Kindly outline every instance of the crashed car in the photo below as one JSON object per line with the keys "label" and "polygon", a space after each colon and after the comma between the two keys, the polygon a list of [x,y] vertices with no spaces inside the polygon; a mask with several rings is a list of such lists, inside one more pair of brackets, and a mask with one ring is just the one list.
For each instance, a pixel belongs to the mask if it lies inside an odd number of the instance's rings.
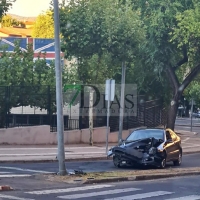
{"label": "crashed car", "polygon": [[113,156],[113,162],[116,167],[121,167],[125,165],[133,166],[137,164],[145,166],[148,165],[155,166],[161,168],[165,168],[167,162],[173,161],[174,165],[177,166],[181,165],[182,159],[182,152],[181,139],[175,132],[170,129],[158,129],[160,128],[151,129],[145,128],[147,129],[137,129],[132,132],[125,140],[121,140],[118,146],[112,147],[108,152],[108,157]]}

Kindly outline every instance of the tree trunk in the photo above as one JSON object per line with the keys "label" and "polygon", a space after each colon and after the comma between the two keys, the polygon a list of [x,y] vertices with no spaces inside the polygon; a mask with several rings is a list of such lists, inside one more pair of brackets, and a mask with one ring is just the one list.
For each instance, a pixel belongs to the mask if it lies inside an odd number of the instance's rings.
{"label": "tree trunk", "polygon": [[178,93],[174,95],[171,101],[168,113],[167,122],[167,126],[165,127],[173,130],[174,130],[175,126],[176,117],[178,108],[179,101],[181,96],[181,93]]}

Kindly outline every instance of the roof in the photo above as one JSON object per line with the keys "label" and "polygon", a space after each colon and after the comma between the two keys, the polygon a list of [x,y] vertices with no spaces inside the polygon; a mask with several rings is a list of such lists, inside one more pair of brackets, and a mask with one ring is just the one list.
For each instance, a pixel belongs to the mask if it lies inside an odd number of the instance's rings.
{"label": "roof", "polygon": [[34,25],[36,23],[33,21],[25,21],[24,23],[27,25]]}
{"label": "roof", "polygon": [[23,37],[30,37],[32,32],[32,29],[24,28],[18,27],[20,28],[12,27],[2,27],[4,28],[0,28],[0,32],[8,35],[13,35]]}

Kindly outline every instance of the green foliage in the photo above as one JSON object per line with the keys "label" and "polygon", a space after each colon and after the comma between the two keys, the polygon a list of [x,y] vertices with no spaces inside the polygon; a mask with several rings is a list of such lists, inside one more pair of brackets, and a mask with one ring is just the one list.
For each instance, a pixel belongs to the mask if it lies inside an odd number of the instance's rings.
{"label": "green foliage", "polygon": [[176,44],[179,49],[181,49],[185,47],[187,47],[189,59],[189,63],[188,67],[192,67],[197,64],[199,63],[200,59],[199,60],[200,44],[200,4],[199,2],[194,5],[194,8],[189,9],[177,14],[176,18],[177,22],[177,26],[173,29],[172,34],[171,32],[172,37],[171,41]]}
{"label": "green foliage", "polygon": [[10,15],[6,15],[4,16],[3,17],[1,23],[2,27],[7,27],[16,26],[20,25],[20,22],[15,19],[13,19]]}
{"label": "green foliage", "polygon": [[1,0],[0,3],[0,19],[2,19],[2,18],[5,14],[12,6],[12,4],[17,0]]}
{"label": "green foliage", "polygon": [[104,0],[100,1],[96,0],[91,1],[87,0],[71,0],[68,5],[62,4],[60,7],[60,19],[62,39],[62,50],[65,54],[66,58],[77,57],[77,66],[76,64],[79,80],[83,83],[105,83],[106,78],[117,78],[117,82],[120,81],[121,65],[121,61],[133,62],[138,52],[140,43],[145,38],[144,34],[145,34],[144,30],[138,14],[132,10],[129,1],[125,4],[121,4],[117,1],[109,0]]}
{"label": "green foliage", "polygon": [[53,13],[50,11],[46,11],[48,12],[39,15],[36,20],[33,28],[32,37],[37,38],[54,38],[54,26]]}
{"label": "green foliage", "polygon": [[[55,87],[56,86],[55,79],[55,64],[53,60],[50,64],[47,64],[45,54],[40,53],[36,59],[34,59],[34,54],[31,44],[27,47],[26,51],[20,50],[20,43],[18,40],[15,44],[14,52],[10,53],[6,51],[7,47],[6,46],[1,50],[2,52],[0,62],[0,71],[1,75],[0,80],[0,86],[11,86],[11,97],[9,105],[9,108],[20,106],[33,106],[37,107],[41,109],[48,109],[49,102],[48,101],[48,95],[51,95],[51,107],[52,111],[55,111],[56,98]],[[63,84],[71,84],[77,79],[74,70],[63,66]],[[48,90],[48,86],[50,87]]]}
{"label": "green foliage", "polygon": [[[146,45],[143,45],[141,49],[141,60],[139,67],[141,67],[141,65],[145,66],[145,71],[151,71],[159,81],[168,87],[163,88],[164,90],[169,91],[169,84],[173,85],[170,95],[173,95],[176,90],[178,90],[174,88],[181,85],[186,76],[190,71],[189,69],[193,69],[196,64],[200,61],[197,55],[198,50],[197,46],[199,46],[198,39],[198,33],[197,29],[199,28],[198,24],[199,20],[198,14],[199,6],[199,2],[196,0],[180,0],[176,1],[172,0],[168,0],[164,1],[160,0],[155,1],[153,0],[132,0],[133,4],[133,9],[138,9],[141,14],[141,19],[144,23],[146,30]],[[170,68],[172,68],[172,73],[167,75],[163,75]],[[143,80],[145,76],[143,72],[142,78]],[[167,81],[164,79],[167,79],[168,84],[164,84]],[[190,40],[186,39],[189,35]],[[185,61],[181,63],[184,57]],[[177,83],[176,78],[178,81]]]}

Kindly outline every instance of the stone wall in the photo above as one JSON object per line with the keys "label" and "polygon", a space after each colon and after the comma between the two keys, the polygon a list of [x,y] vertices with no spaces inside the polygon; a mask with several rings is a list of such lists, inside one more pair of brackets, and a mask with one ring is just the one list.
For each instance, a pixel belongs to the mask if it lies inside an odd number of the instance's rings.
{"label": "stone wall", "polygon": [[[57,144],[57,134],[54,132],[50,132],[50,127],[45,125],[45,126],[24,127],[14,128],[4,129],[0,129],[0,144],[17,145],[50,145]],[[64,136],[65,144],[89,144],[90,138],[90,134],[89,129],[84,129],[80,130],[65,131]],[[93,142],[96,143],[105,143],[106,141],[106,127],[101,127],[97,128],[93,128]],[[117,143],[118,141],[118,132],[111,132],[113,133],[109,133],[109,142],[112,143]],[[129,135],[132,130],[125,130],[127,131],[123,131],[123,139],[124,139]]]}

